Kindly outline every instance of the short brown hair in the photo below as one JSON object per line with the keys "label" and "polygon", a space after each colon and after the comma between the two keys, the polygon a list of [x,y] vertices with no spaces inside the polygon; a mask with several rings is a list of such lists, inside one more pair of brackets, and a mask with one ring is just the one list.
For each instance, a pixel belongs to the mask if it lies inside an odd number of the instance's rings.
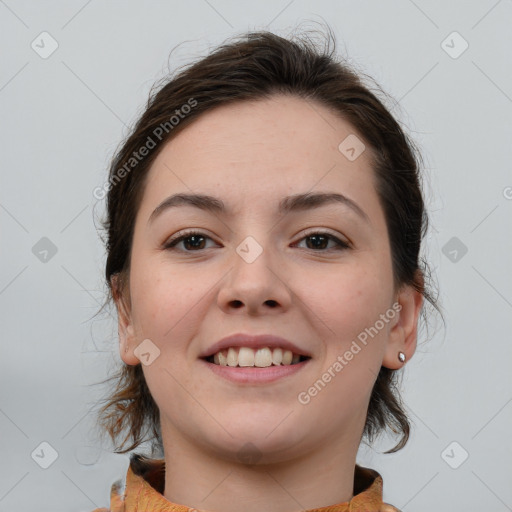
{"label": "short brown hair", "polygon": [[[372,79],[335,56],[336,44],[332,31],[328,29],[323,50],[306,35],[287,39],[266,31],[250,32],[221,45],[207,56],[187,66],[174,76],[166,77],[163,86],[150,93],[146,109],[112,160],[109,175],[110,188],[107,195],[107,217],[102,223],[107,235],[106,245],[107,253],[105,276],[109,291],[107,302],[122,295],[131,304],[127,293],[131,248],[136,215],[144,193],[146,177],[154,160],[166,142],[204,113],[218,106],[240,101],[263,99],[275,94],[293,95],[322,104],[350,122],[370,150],[378,195],[384,211],[390,239],[395,290],[404,285],[412,285],[440,313],[439,306],[426,285],[428,264],[420,255],[420,245],[429,225],[420,180],[421,154],[377,96],[363,82],[363,78]],[[123,365],[110,379],[116,383],[98,414],[98,424],[113,440],[117,453],[125,453],[134,449],[143,441],[143,430],[146,425],[161,450],[162,444],[158,408],[152,397],[140,365]],[[363,434],[369,441],[387,428],[402,436],[397,445],[386,453],[396,452],[406,445],[411,427],[397,388],[397,371],[381,367],[370,398]],[[169,128],[153,150],[129,172],[119,179],[119,170],[125,168],[130,158],[162,125]],[[172,129],[169,125],[170,116],[193,98],[195,103]],[[120,446],[116,442],[123,432],[127,432]],[[122,449],[129,440],[133,441],[127,448]]]}

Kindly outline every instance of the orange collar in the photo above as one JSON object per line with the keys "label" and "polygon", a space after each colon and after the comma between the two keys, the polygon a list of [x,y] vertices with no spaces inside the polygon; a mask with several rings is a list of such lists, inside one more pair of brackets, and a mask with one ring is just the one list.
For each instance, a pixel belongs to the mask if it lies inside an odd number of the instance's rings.
{"label": "orange collar", "polygon": [[[106,509],[96,509],[92,512],[130,512],[151,510],[153,512],[180,512],[201,511],[168,501],[163,495],[165,480],[165,459],[151,459],[139,454],[131,454],[124,492],[120,491],[123,483],[119,480],[112,485],[110,510]],[[387,510],[398,510],[393,508],[389,508],[382,502],[382,490],[383,484],[382,477],[374,470],[357,465],[355,469],[354,490],[354,497],[349,501],[325,507],[311,509],[305,512],[377,512]]]}

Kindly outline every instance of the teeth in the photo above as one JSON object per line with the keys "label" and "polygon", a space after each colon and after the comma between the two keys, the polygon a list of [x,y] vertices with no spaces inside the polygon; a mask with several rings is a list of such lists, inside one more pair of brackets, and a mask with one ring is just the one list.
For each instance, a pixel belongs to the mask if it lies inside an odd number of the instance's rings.
{"label": "teeth", "polygon": [[[241,347],[238,354],[238,364],[240,367],[255,366],[255,352],[249,348]],[[233,348],[229,350],[234,350]]]}
{"label": "teeth", "polygon": [[283,353],[283,357],[282,364],[285,365],[290,365],[292,361],[293,357],[292,351],[286,350]]}
{"label": "teeth", "polygon": [[228,350],[224,350],[217,353],[213,356],[213,362],[218,365],[236,367],[269,367],[273,365],[288,365],[300,362],[300,355],[294,354],[289,350],[284,350],[280,348],[276,348],[272,350],[268,347],[261,348],[254,350],[248,347],[241,347],[238,349],[231,346]]}
{"label": "teeth", "polygon": [[228,351],[227,358],[227,365],[233,367],[238,365],[238,356],[236,350],[232,347],[230,347]]}
{"label": "teeth", "polygon": [[283,357],[283,353],[281,348],[275,348],[272,352],[272,361],[274,365],[280,365],[282,362]]}

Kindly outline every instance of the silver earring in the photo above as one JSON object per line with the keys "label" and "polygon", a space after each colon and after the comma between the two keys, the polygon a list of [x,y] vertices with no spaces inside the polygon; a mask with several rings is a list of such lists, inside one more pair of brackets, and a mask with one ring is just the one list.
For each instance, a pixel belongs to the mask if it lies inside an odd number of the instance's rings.
{"label": "silver earring", "polygon": [[400,351],[398,354],[398,358],[400,362],[404,363],[406,359],[406,355],[402,352]]}

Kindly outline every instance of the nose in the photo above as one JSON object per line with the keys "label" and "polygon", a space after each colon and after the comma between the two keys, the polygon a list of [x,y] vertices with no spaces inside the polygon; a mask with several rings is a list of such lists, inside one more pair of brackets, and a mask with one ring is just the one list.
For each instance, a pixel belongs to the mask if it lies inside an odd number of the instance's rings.
{"label": "nose", "polygon": [[[291,288],[286,271],[286,267],[279,264],[279,255],[272,255],[270,250],[259,246],[264,250],[256,257],[247,257],[243,249],[248,247],[240,244],[238,251],[234,251],[230,270],[222,281],[221,289],[218,294],[218,305],[226,313],[238,312],[252,315],[267,314],[271,311],[279,313],[289,309],[292,297]],[[254,246],[249,246],[251,251],[255,250]]]}

